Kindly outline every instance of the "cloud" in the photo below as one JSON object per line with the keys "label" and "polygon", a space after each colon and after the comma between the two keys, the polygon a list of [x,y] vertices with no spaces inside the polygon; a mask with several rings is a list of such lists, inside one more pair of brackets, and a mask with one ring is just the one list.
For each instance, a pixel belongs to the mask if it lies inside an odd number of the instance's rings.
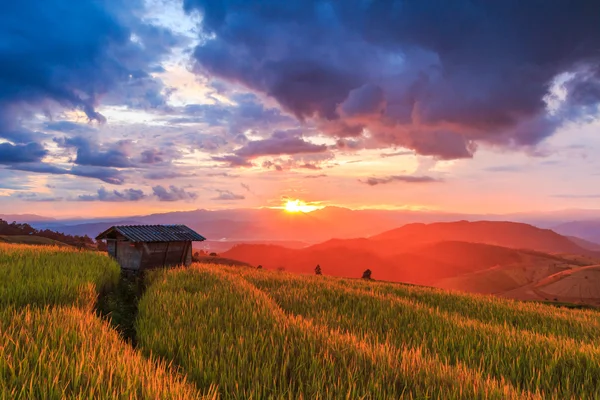
{"label": "cloud", "polygon": [[244,146],[235,151],[235,155],[248,158],[270,155],[296,154],[309,153],[319,153],[327,151],[327,145],[319,145],[306,141],[301,137],[299,137],[295,131],[276,131],[269,139],[250,141]]}
{"label": "cloud", "polygon": [[97,129],[93,127],[88,124],[81,124],[69,121],[64,120],[62,121],[56,121],[48,122],[44,124],[45,128],[51,130],[66,133],[72,133],[85,134],[97,132]]}
{"label": "cloud", "polygon": [[254,164],[244,157],[236,155],[226,155],[222,156],[212,156],[211,159],[215,161],[226,163],[229,167],[252,167]]}
{"label": "cloud", "polygon": [[237,200],[244,200],[246,196],[236,194],[228,190],[221,190],[217,189],[216,191],[220,194],[218,196],[211,199],[212,200],[224,201]]}
{"label": "cloud", "polygon": [[0,20],[0,37],[2,44],[0,55],[0,132],[21,130],[20,123],[40,111],[49,114],[63,107],[82,110],[90,120],[104,122],[106,118],[96,110],[101,96],[128,85],[139,77],[144,77],[169,53],[174,42],[168,40],[169,32],[163,28],[156,27],[141,19],[144,13],[143,2],[115,0],[107,1],[81,0],[73,2],[68,0],[50,0],[40,3],[34,0],[22,0],[4,8]]}
{"label": "cloud", "polygon": [[37,173],[63,175],[70,175],[98,179],[107,183],[116,185],[120,185],[125,182],[125,178],[119,170],[112,168],[77,166],[67,169],[48,163],[22,163],[18,164],[14,164],[9,167],[10,169]]}
{"label": "cloud", "polygon": [[414,152],[410,151],[397,151],[399,152],[387,153],[381,153],[380,156],[382,158],[386,158],[399,156],[410,155],[414,155]]}
{"label": "cloud", "polygon": [[499,166],[493,166],[485,168],[484,169],[485,171],[494,172],[521,172],[529,168],[525,165],[501,165]]}
{"label": "cloud", "polygon": [[251,192],[250,186],[244,183],[240,183],[241,187],[245,189],[246,191]]}
{"label": "cloud", "polygon": [[219,172],[215,173],[207,173],[206,176],[211,177],[222,177],[235,178],[239,177],[239,175],[227,173],[228,172]]}
{"label": "cloud", "polygon": [[159,171],[154,171],[144,174],[144,178],[154,180],[172,179],[179,178],[184,178],[198,176],[194,173],[188,173],[176,171],[168,170],[157,170]]}
{"label": "cloud", "polygon": [[[258,8],[252,2],[196,0],[184,0],[185,11],[202,13],[202,39],[194,51],[195,71],[226,81],[240,83],[254,91],[271,97],[300,120],[315,120],[327,134],[338,137],[357,137],[366,130],[381,144],[410,148],[420,154],[446,159],[471,157],[480,142],[513,148],[533,146],[552,134],[564,122],[595,113],[600,99],[600,25],[597,20],[598,9],[590,1],[549,3],[527,2],[515,7],[511,1],[483,2],[443,2],[431,0],[403,2],[350,0],[342,2],[332,0],[269,2]],[[563,85],[568,93],[555,114],[546,111],[546,100],[556,78],[566,72],[573,72],[573,77]]]}
{"label": "cloud", "polygon": [[132,143],[128,140],[122,140],[112,144],[108,145],[105,149],[101,149],[97,143],[93,143],[90,139],[80,136],[70,138],[55,138],[54,141],[60,146],[66,148],[76,148],[76,157],[74,162],[79,165],[122,168],[133,167],[130,157]]}
{"label": "cloud", "polygon": [[375,186],[381,184],[385,184],[393,182],[416,183],[424,183],[441,182],[441,180],[428,176],[422,176],[400,175],[395,175],[382,178],[371,177],[366,180],[358,180],[361,182],[366,184],[370,186]]}
{"label": "cloud", "polygon": [[125,189],[121,191],[115,190],[110,191],[105,189],[104,187],[100,187],[95,195],[81,195],[76,198],[80,201],[93,201],[116,202],[123,202],[138,201],[146,197],[146,196],[142,190],[134,189]]}
{"label": "cloud", "polygon": [[173,185],[169,186],[169,190],[160,185],[152,187],[153,193],[160,201],[167,201],[169,202],[183,200],[190,201],[194,200],[198,197],[196,193],[191,192],[187,192],[184,188],[179,188]]}
{"label": "cloud", "polygon": [[325,174],[319,174],[315,175],[308,175],[304,176],[304,178],[313,179],[327,177],[327,175]]}
{"label": "cloud", "polygon": [[32,202],[58,202],[63,200],[63,197],[51,196],[33,192],[26,192],[22,193],[18,193],[14,194],[14,197],[18,198],[25,201]]}
{"label": "cloud", "polygon": [[156,149],[150,149],[143,151],[141,154],[141,158],[140,162],[144,164],[153,164],[160,163],[164,161],[164,154],[160,151]]}
{"label": "cloud", "polygon": [[41,144],[34,142],[26,144],[13,144],[5,142],[6,143],[0,143],[0,164],[12,164],[17,163],[38,162],[45,157],[48,152]]}

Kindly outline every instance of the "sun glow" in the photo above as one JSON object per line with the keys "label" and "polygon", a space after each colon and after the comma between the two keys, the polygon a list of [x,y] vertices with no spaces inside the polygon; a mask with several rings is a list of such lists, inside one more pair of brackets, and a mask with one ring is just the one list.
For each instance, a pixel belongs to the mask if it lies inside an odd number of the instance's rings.
{"label": "sun glow", "polygon": [[292,213],[304,212],[305,213],[312,212],[322,207],[308,204],[300,200],[296,199],[297,200],[287,200],[284,207],[285,211]]}

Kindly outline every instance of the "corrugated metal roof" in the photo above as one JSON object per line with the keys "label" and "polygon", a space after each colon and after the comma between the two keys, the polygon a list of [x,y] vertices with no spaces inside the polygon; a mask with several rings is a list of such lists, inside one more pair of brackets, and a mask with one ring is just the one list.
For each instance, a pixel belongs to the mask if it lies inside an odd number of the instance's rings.
{"label": "corrugated metal roof", "polygon": [[104,239],[110,232],[117,231],[132,242],[169,242],[192,241],[204,241],[206,239],[185,225],[123,225],[119,226],[114,226],[97,236],[96,239]]}

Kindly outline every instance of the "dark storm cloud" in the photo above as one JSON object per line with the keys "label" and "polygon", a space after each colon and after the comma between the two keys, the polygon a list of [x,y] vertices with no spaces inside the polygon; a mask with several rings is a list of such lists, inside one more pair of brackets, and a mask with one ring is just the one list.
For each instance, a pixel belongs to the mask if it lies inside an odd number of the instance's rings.
{"label": "dark storm cloud", "polygon": [[[339,137],[357,136],[365,128],[383,145],[395,145],[410,148],[418,153],[447,159],[471,157],[478,142],[497,144],[515,148],[534,145],[550,135],[565,121],[595,112],[600,99],[600,22],[600,2],[591,0],[561,1],[471,1],[447,2],[438,0],[400,1],[264,0],[261,4],[240,0],[184,0],[185,9],[190,12],[199,10],[203,16],[202,28],[207,36],[195,50],[196,71],[234,82],[239,82],[256,91],[269,95],[300,119],[315,118],[329,134]],[[554,78],[565,72],[575,73],[565,85],[568,91],[566,101],[555,115],[546,114],[544,99]]]}
{"label": "dark storm cloud", "polygon": [[0,164],[9,164],[33,162],[39,162],[47,154],[47,150],[43,146],[38,143],[33,142],[26,144],[13,144],[6,142],[4,143],[0,143]]}
{"label": "dark storm cloud", "polygon": [[[0,132],[20,130],[20,119],[29,117],[37,111],[49,112],[56,106],[79,109],[85,112],[89,119],[102,122],[106,119],[95,110],[99,96],[135,83],[140,79],[148,81],[148,71],[153,69],[176,42],[177,38],[170,31],[156,27],[143,21],[143,2],[108,0],[104,1],[86,0],[50,0],[42,2],[34,0],[3,2],[0,17]],[[142,89],[139,94],[145,97],[156,98],[158,93]],[[161,101],[147,99],[151,107]]]}
{"label": "dark storm cloud", "polygon": [[110,184],[119,185],[123,184],[125,182],[125,178],[119,170],[112,168],[81,166],[74,166],[70,169],[66,169],[52,164],[44,163],[18,163],[10,165],[10,169],[37,173],[61,175],[69,175],[90,178],[95,178]]}
{"label": "dark storm cloud", "polygon": [[366,184],[370,186],[375,186],[381,184],[385,184],[393,182],[416,183],[425,183],[440,182],[440,180],[429,176],[422,176],[400,175],[390,176],[382,178],[371,177],[365,180],[358,180],[361,182]]}
{"label": "dark storm cloud", "polygon": [[110,191],[102,187],[93,195],[82,195],[78,196],[77,201],[93,201],[116,202],[124,202],[137,201],[141,200],[146,197],[146,196],[142,190],[134,189],[125,189],[121,191],[115,190]]}
{"label": "dark storm cloud", "polygon": [[170,201],[168,202],[183,200],[187,200],[189,201],[194,200],[198,197],[196,193],[186,191],[185,188],[179,188],[173,185],[171,185],[168,189],[160,185],[152,187],[154,196],[155,196],[161,201]]}

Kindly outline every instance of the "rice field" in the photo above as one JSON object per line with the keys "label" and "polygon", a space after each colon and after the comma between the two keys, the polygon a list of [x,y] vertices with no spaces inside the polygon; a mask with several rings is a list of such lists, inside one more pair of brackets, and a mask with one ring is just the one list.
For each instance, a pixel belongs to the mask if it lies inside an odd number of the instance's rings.
{"label": "rice field", "polygon": [[68,247],[46,246],[32,246],[0,243],[0,268],[2,279],[0,279],[0,309],[12,305],[17,307],[31,305],[37,306],[78,304],[82,306],[93,307],[98,293],[108,290],[118,282],[120,271],[118,264],[103,254],[97,252],[81,251]]}
{"label": "rice field", "polygon": [[[92,311],[100,290],[108,290],[119,279],[119,266],[103,254],[78,251],[72,248],[46,247],[0,244],[0,399],[144,399],[194,399],[203,397],[195,385],[189,382],[170,365],[153,357],[146,357],[125,342],[107,321],[101,319]],[[209,387],[204,398],[211,399],[216,398],[215,389]]]}
{"label": "rice field", "polygon": [[0,271],[7,279],[0,280],[0,399],[61,398],[250,399],[600,399],[600,313],[593,310],[558,309],[551,306],[391,283],[299,275],[238,267],[194,264],[190,268],[154,271],[146,275],[146,289],[130,322],[136,334],[136,347],[123,340],[107,320],[93,311],[99,294],[118,287],[119,268],[111,259],[101,254],[54,247],[0,245]]}

